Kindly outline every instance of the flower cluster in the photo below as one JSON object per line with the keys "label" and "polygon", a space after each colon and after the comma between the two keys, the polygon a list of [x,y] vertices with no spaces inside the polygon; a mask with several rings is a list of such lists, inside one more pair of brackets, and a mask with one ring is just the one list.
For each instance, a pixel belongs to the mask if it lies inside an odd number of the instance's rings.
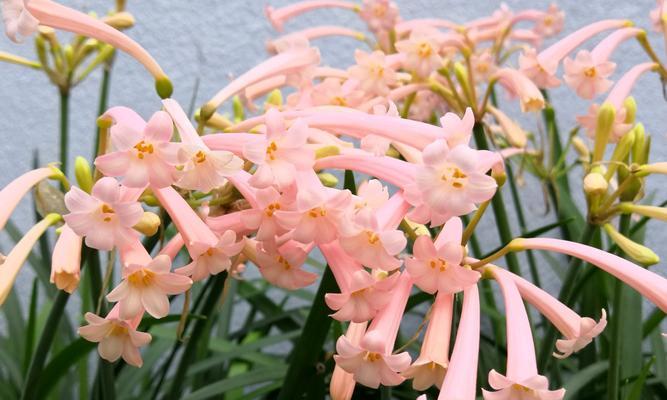
{"label": "flower cluster", "polygon": [[[320,65],[320,53],[309,41],[335,34],[367,40],[363,34],[342,27],[322,26],[288,34],[268,43],[272,56],[228,84],[197,111],[195,126],[177,102],[169,97],[147,121],[127,107],[112,107],[99,118],[101,146],[94,163],[97,175],[77,169],[79,187],[70,187],[64,196],[65,214],[50,215],[32,229],[6,258],[0,272],[0,299],[5,298],[31,246],[49,225],[64,222],[54,250],[51,281],[71,294],[78,286],[82,247],[119,253],[121,280],[105,297],[116,305],[105,315],[86,314],[81,336],[98,344],[103,359],[141,366],[140,347],[150,343],[151,335],[137,330],[144,314],[159,319],[170,313],[169,297],[187,292],[194,283],[224,272],[239,279],[247,260],[257,267],[266,282],[291,291],[312,285],[319,276],[305,268],[308,255],[319,249],[340,288],[324,297],[334,319],[347,323],[347,333],[336,340],[331,393],[334,399],[350,399],[356,383],[369,387],[395,386],[410,378],[415,391],[438,386],[441,399],[475,399],[481,311],[478,284],[482,278],[497,281],[504,300],[507,326],[507,363],[504,374],[491,370],[484,399],[563,399],[565,389],[553,389],[538,370],[532,334],[523,300],[539,311],[564,337],[555,343],[554,357],[564,358],[582,349],[606,328],[606,310],[598,321],[584,317],[514,271],[490,264],[511,251],[547,250],[582,259],[617,277],[667,312],[667,280],[620,257],[576,242],[547,238],[514,239],[500,251],[480,260],[471,257],[467,245],[477,224],[505,182],[510,156],[538,163],[533,138],[495,102],[495,87],[499,84],[524,112],[540,111],[546,104],[541,90],[561,85],[557,69],[563,64],[562,80],[578,95],[587,100],[611,90],[603,105],[593,104],[580,123],[594,141],[592,154],[580,138],[574,145],[585,157],[585,187],[591,224],[600,225],[628,256],[643,264],[655,263],[658,256],[618,232],[609,222],[616,215],[634,213],[667,220],[665,209],[638,204],[644,178],[651,173],[667,173],[664,163],[648,164],[648,143],[641,124],[635,124],[631,88],[642,74],[656,70],[664,79],[665,70],[657,59],[635,66],[614,84],[612,53],[622,42],[635,37],[645,44],[645,32],[624,20],[607,20],[591,24],[542,49],[542,43],[562,30],[563,14],[559,9],[513,11],[505,7],[484,18],[463,24],[440,19],[403,20],[390,0],[338,1],[312,0],[265,12],[279,32],[292,18],[318,8],[336,7],[358,12],[375,39],[372,51],[355,50],[355,64],[344,70]],[[3,11],[8,36],[27,35],[42,25],[88,35],[130,52],[155,75],[163,98],[165,77],[156,62],[128,38],[99,21],[47,0],[4,0]],[[397,335],[410,294],[416,289],[434,296],[418,358],[413,361],[408,351],[395,352]],[[22,196],[43,179],[56,178],[69,185],[55,166],[28,172],[0,191],[0,228]],[[165,221],[150,210],[157,205],[177,231],[155,255],[142,245],[142,236],[152,236]],[[334,171],[364,174],[374,178],[340,187]],[[572,54],[579,46],[601,32],[611,32],[592,49]],[[231,99],[236,111],[232,121],[216,109]],[[604,150],[609,143],[617,143],[610,161],[604,162]],[[454,319],[454,300],[463,297],[461,316]],[[184,249],[189,260],[173,269],[180,251]],[[518,68],[510,66],[518,48]],[[253,104],[266,95],[266,105]],[[239,109],[255,112],[249,118]],[[618,177],[615,191],[609,183]],[[283,102],[282,89],[290,93]]]}

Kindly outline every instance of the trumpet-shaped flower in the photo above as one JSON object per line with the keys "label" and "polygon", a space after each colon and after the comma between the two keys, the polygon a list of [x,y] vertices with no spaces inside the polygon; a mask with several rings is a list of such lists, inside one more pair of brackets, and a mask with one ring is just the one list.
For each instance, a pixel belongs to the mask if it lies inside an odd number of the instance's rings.
{"label": "trumpet-shaped flower", "polygon": [[525,112],[541,110],[545,105],[545,101],[543,96],[538,87],[527,77],[519,71],[509,68],[501,68],[493,75],[498,79],[500,84],[508,91],[510,95],[519,97],[521,110]]}
{"label": "trumpet-shaped flower", "polygon": [[534,31],[540,35],[547,37],[555,36],[557,34],[563,29],[565,13],[553,2],[549,7],[546,12],[542,13],[541,17],[535,21]]}
{"label": "trumpet-shaped flower", "polygon": [[336,78],[326,78],[320,83],[314,86],[310,94],[311,101],[313,106],[329,105],[356,108],[361,104],[365,96],[364,92],[358,89],[358,83],[353,80],[342,81]]}
{"label": "trumpet-shaped flower", "polygon": [[389,93],[390,87],[396,85],[396,73],[392,66],[388,64],[385,54],[381,51],[375,51],[371,53],[367,53],[357,49],[355,53],[356,64],[347,70],[351,78],[359,82],[360,89],[370,95],[377,95],[381,96]]}
{"label": "trumpet-shaped flower", "polygon": [[581,97],[585,99],[591,99],[598,95],[607,91],[613,82],[607,78],[612,74],[615,69],[615,63],[605,60],[601,61],[593,58],[590,52],[583,50],[578,52],[574,60],[568,57],[564,61],[565,74],[564,77],[565,82]]}
{"label": "trumpet-shaped flower", "polygon": [[270,283],[279,287],[290,290],[294,290],[308,286],[317,280],[317,275],[303,270],[301,267],[304,263],[307,257],[307,252],[300,246],[294,242],[288,242],[278,248],[273,242],[266,242],[260,243],[248,240],[246,246],[246,255],[255,262],[264,278]]}
{"label": "trumpet-shaped flower", "polygon": [[101,250],[111,250],[115,246],[119,246],[136,238],[138,234],[131,228],[140,221],[144,211],[137,201],[124,201],[121,197],[121,187],[114,178],[104,177],[94,184],[91,195],[76,187],[72,187],[70,191],[65,195],[65,204],[70,213],[63,216],[67,224],[77,235],[84,237],[87,246]]}
{"label": "trumpet-shaped flower", "polygon": [[258,241],[262,241],[273,240],[276,236],[287,232],[289,229],[284,228],[285,223],[282,224],[278,222],[278,217],[275,212],[289,210],[293,203],[286,194],[282,194],[272,187],[265,188],[256,190],[256,197],[257,207],[250,209],[241,211],[241,221],[247,229],[257,230],[255,237]]}
{"label": "trumpet-shaped flower", "polygon": [[437,140],[423,150],[423,160],[424,164],[417,167],[415,183],[406,188],[406,199],[416,208],[407,216],[417,223],[425,223],[429,221],[435,225],[441,225],[450,217],[468,214],[476,209],[476,204],[489,200],[495,193],[497,186],[496,181],[485,173],[493,166],[502,162],[497,154],[487,151],[481,151],[475,150],[465,145],[459,145],[450,149],[445,140]]}
{"label": "trumpet-shaped flower", "polygon": [[243,150],[244,157],[257,165],[257,169],[250,180],[250,184],[258,188],[264,188],[270,186],[275,186],[284,189],[293,183],[297,171],[310,169],[314,161],[314,153],[305,147],[309,133],[307,124],[300,120],[295,120],[289,130],[285,128],[284,118],[280,112],[271,108],[267,113],[266,122],[266,139],[247,143]]}
{"label": "trumpet-shaped flower", "polygon": [[364,181],[358,187],[356,196],[353,199],[354,208],[358,212],[366,208],[375,211],[377,210],[388,201],[389,197],[388,188],[382,184],[378,179],[371,179],[370,180]]}
{"label": "trumpet-shaped flower", "polygon": [[311,11],[323,8],[332,8],[355,9],[357,5],[351,2],[339,0],[305,0],[277,9],[267,6],[264,12],[276,31],[283,32],[283,24],[289,20],[301,14]]}
{"label": "trumpet-shaped flower", "polygon": [[174,295],[182,293],[189,289],[192,284],[192,280],[185,276],[170,272],[171,260],[167,255],[159,255],[146,265],[130,264],[123,269],[123,280],[106,296],[109,301],[118,302],[120,319],[128,320],[142,314],[145,309],[152,316],[156,318],[162,318],[169,313],[169,304],[168,295]]}
{"label": "trumpet-shaped flower", "polygon": [[205,252],[201,254],[189,264],[174,271],[183,275],[190,276],[193,281],[199,281],[204,279],[211,275],[215,275],[223,271],[230,269],[232,264],[231,258],[240,253],[244,245],[243,236],[238,242],[236,233],[231,230],[227,230],[221,235],[217,245],[209,249]]}
{"label": "trumpet-shaped flower", "polygon": [[54,247],[52,257],[52,265],[50,278],[50,282],[55,284],[58,289],[63,290],[71,294],[75,291],[78,286],[80,277],[82,238],[73,231],[66,223],[62,228],[62,230]]}
{"label": "trumpet-shaped flower", "polygon": [[395,3],[389,0],[364,0],[359,15],[365,21],[369,28],[374,32],[389,31],[394,27],[400,18],[398,8]]}
{"label": "trumpet-shaped flower", "polygon": [[36,185],[43,180],[53,176],[57,170],[53,168],[47,167],[45,168],[39,168],[28,172],[15,179],[6,186],[0,192],[0,203],[2,206],[0,209],[0,230],[2,230],[9,219],[12,213],[22,198]]}
{"label": "trumpet-shaped flower", "polygon": [[418,78],[426,78],[435,70],[442,65],[442,59],[439,53],[440,47],[440,35],[438,31],[432,28],[416,29],[412,30],[408,39],[396,42],[396,49],[405,56],[402,64],[404,68],[415,73]]}
{"label": "trumpet-shaped flower", "polygon": [[[343,368],[336,364],[331,378],[330,389],[330,393],[332,400],[351,400],[356,382],[353,375],[343,369]],[[367,322],[357,323],[351,322],[348,326],[345,336],[351,344],[358,346],[366,330]]]}
{"label": "trumpet-shaped flower", "polygon": [[463,118],[459,118],[457,114],[450,112],[447,113],[440,119],[440,123],[444,132],[444,136],[447,142],[448,147],[451,148],[461,144],[466,145],[469,143],[471,137],[475,119],[472,109],[469,106],[466,110]]}
{"label": "trumpet-shaped flower", "polygon": [[449,351],[451,330],[453,313],[453,295],[440,292],[437,296],[430,313],[430,320],[423,341],[418,359],[414,361],[410,368],[403,372],[403,376],[409,379],[413,379],[413,388],[416,390],[425,390],[434,385],[440,388],[444,380],[449,361]]}
{"label": "trumpet-shaped flower", "polygon": [[437,247],[428,236],[422,235],[417,238],[413,248],[414,256],[406,259],[406,267],[415,280],[415,285],[427,293],[442,293],[451,294],[459,292],[472,285],[476,284],[480,277],[480,273],[461,266],[463,259],[463,249],[461,245],[462,225],[460,218],[454,217],[447,221],[436,241]]}
{"label": "trumpet-shaped flower", "polygon": [[401,319],[412,285],[410,274],[402,274],[390,302],[373,320],[368,330],[359,344],[355,345],[345,336],[340,337],[336,344],[336,350],[338,354],[334,356],[337,365],[349,373],[353,374],[355,381],[371,388],[378,388],[380,384],[387,386],[394,386],[402,383],[405,379],[399,374],[409,367],[411,359],[408,353],[404,352],[393,355],[392,351]]}
{"label": "trumpet-shaped flower", "polygon": [[85,339],[89,341],[99,343],[98,350],[99,356],[110,362],[114,362],[121,357],[130,365],[137,367],[142,367],[143,361],[138,348],[146,345],[150,342],[152,338],[150,334],[136,330],[141,319],[140,315],[128,321],[119,318],[119,307],[117,304],[109,313],[106,318],[102,318],[97,315],[89,312],[84,315],[88,325],[79,328],[78,333]]}
{"label": "trumpet-shaped flower", "polygon": [[505,303],[507,332],[507,361],[506,376],[502,375],[493,370],[489,373],[489,384],[496,392],[483,390],[484,400],[561,400],[565,393],[564,389],[550,391],[547,378],[538,374],[532,335],[530,323],[519,291],[514,281],[497,268],[493,268],[492,271],[496,280],[500,285]]}
{"label": "trumpet-shaped flower", "polygon": [[103,117],[107,116],[113,119],[115,123],[111,128],[111,141],[116,151],[96,157],[95,164],[101,172],[108,176],[123,177],[121,182],[126,186],[133,188],[143,188],[149,185],[155,188],[161,188],[173,184],[177,178],[178,170],[174,167],[178,162],[178,152],[180,145],[170,142],[173,131],[173,121],[165,111],[157,111],[146,124],[133,110],[122,107],[114,107],[105,113]]}

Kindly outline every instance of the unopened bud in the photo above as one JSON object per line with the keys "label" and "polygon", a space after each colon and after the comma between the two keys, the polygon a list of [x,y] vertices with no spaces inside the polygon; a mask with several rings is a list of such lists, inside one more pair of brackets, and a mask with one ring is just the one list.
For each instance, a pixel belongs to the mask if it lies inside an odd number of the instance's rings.
{"label": "unopened bud", "polygon": [[65,59],[67,66],[70,70],[74,68],[74,51],[73,47],[69,44],[64,45],[64,53]]}
{"label": "unopened bud", "polygon": [[576,152],[579,154],[581,161],[585,162],[589,162],[590,160],[591,155],[588,147],[581,138],[577,137],[573,137],[572,140],[572,145]]}
{"label": "unopened bud", "polygon": [[640,205],[634,204],[630,202],[624,202],[619,204],[619,208],[622,212],[627,214],[632,213],[664,221],[667,221],[667,208],[663,207],[646,205]]}
{"label": "unopened bud", "polygon": [[93,185],[93,179],[92,174],[91,167],[89,163],[84,157],[78,156],[75,160],[75,166],[74,170],[77,183],[80,188],[87,193],[91,192]]}
{"label": "unopened bud", "polygon": [[266,102],[267,104],[272,106],[281,107],[283,104],[283,99],[282,92],[278,89],[274,89],[267,95]]}
{"label": "unopened bud", "polygon": [[319,179],[324,186],[333,188],[336,187],[339,181],[337,177],[334,175],[330,173],[322,172],[324,173],[319,173],[317,174]]}
{"label": "unopened bud", "polygon": [[417,223],[408,219],[409,218],[404,218],[405,223],[406,223],[411,230],[416,234],[414,235],[420,236],[425,235],[430,237],[430,232],[427,227],[423,224]]}
{"label": "unopened bud", "polygon": [[129,12],[123,11],[109,15],[103,18],[102,21],[109,25],[118,30],[122,30],[131,28],[135,23],[135,18]]}
{"label": "unopened bud", "polygon": [[646,163],[644,159],[644,151],[646,144],[646,140],[647,138],[643,124],[639,123],[634,127],[634,133],[635,139],[632,146],[632,161],[637,164],[642,165]]}
{"label": "unopened bud", "polygon": [[199,108],[195,113],[195,120],[198,122],[205,123],[206,126],[215,129],[219,131],[223,131],[233,125],[232,121],[230,121],[227,117],[220,114],[214,112],[211,117],[204,121],[202,121],[201,116],[202,111]]}
{"label": "unopened bud", "polygon": [[635,139],[635,129],[634,129],[627,132],[619,141],[616,145],[612,154],[608,168],[605,178],[608,180],[613,176],[617,169],[619,164],[626,161],[627,157],[631,150]]}
{"label": "unopened bud", "polygon": [[493,170],[492,172],[492,176],[495,180],[498,186],[499,187],[503,186],[506,181],[507,177],[507,176],[504,170],[500,170],[500,171]]}
{"label": "unopened bud", "polygon": [[593,157],[592,162],[598,162],[602,159],[612,131],[615,119],[615,108],[611,103],[605,102],[599,109],[597,117],[597,122],[595,136]]}
{"label": "unopened bud", "polygon": [[667,174],[667,162],[657,162],[659,163],[647,164],[640,166],[635,175],[639,177],[644,177],[650,174]]}
{"label": "unopened bud", "polygon": [[170,80],[166,75],[164,75],[156,80],[155,85],[156,91],[160,98],[163,99],[169,98],[173,92],[173,85]]}
{"label": "unopened bud", "polygon": [[35,207],[39,215],[44,216],[51,214],[56,214],[63,215],[69,212],[65,205],[64,198],[64,194],[57,188],[53,186],[47,181],[43,180],[35,186],[34,193]]}
{"label": "unopened bud", "polygon": [[630,257],[634,260],[644,265],[654,265],[660,261],[659,257],[650,249],[628,238],[616,230],[611,224],[608,223],[604,225],[604,229],[610,238]]}
{"label": "unopened bud", "polygon": [[637,106],[634,97],[631,96],[626,98],[624,102],[624,107],[626,111],[626,114],[624,122],[626,124],[634,124],[636,114]]}
{"label": "unopened bud", "polygon": [[233,115],[234,121],[238,123],[239,122],[245,119],[245,113],[243,104],[239,96],[237,95],[238,96],[234,96],[232,103],[233,107]]}
{"label": "unopened bud", "polygon": [[158,230],[161,223],[159,216],[152,212],[144,211],[144,212],[140,220],[137,224],[132,228],[146,236],[151,236],[157,233]]}
{"label": "unopened bud", "polygon": [[326,157],[335,156],[340,154],[340,149],[338,146],[334,145],[326,145],[328,146],[323,146],[319,148],[315,151],[315,158],[318,159]]}
{"label": "unopened bud", "polygon": [[608,182],[601,173],[597,172],[590,172],[584,179],[584,183],[583,185],[585,194],[590,196],[591,195],[597,195],[606,194],[608,187]]}

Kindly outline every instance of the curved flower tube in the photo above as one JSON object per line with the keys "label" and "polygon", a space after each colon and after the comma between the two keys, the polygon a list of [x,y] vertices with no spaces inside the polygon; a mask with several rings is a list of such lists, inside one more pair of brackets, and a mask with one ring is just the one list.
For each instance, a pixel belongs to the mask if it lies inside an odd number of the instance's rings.
{"label": "curved flower tube", "polygon": [[288,42],[294,40],[295,37],[304,38],[309,41],[313,39],[329,36],[342,36],[354,38],[358,40],[364,40],[365,36],[363,33],[355,30],[344,27],[331,25],[322,25],[308,28],[288,34],[267,42],[266,47],[270,53],[280,53],[279,49],[284,46],[283,42]]}
{"label": "curved flower tube", "polygon": [[0,208],[0,230],[4,229],[7,222],[20,201],[33,187],[43,180],[54,176],[57,169],[50,167],[36,169],[28,172],[16,178],[0,191],[0,204],[3,204]]}
{"label": "curved flower tube", "polygon": [[306,0],[277,9],[267,6],[264,12],[276,31],[282,32],[284,23],[293,18],[304,13],[318,9],[325,8],[340,8],[358,11],[358,7],[355,3],[339,0]]}

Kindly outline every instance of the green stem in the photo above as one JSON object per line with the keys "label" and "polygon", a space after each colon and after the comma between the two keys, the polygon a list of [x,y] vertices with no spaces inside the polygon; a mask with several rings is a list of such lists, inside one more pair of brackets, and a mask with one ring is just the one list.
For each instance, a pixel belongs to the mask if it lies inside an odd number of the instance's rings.
{"label": "green stem", "polygon": [[60,89],[60,169],[67,175],[68,150],[69,136],[69,93],[68,89]]}
{"label": "green stem", "polygon": [[[577,285],[578,278],[582,261],[578,258],[571,258],[569,263],[568,270],[559,294],[559,301],[570,307],[574,297],[574,289]],[[557,332],[554,326],[550,324],[546,327],[544,339],[539,353],[538,362],[538,371],[545,371],[549,363],[557,337]],[[578,243],[589,244],[598,228],[597,226],[587,224]]]}
{"label": "green stem", "polygon": [[[107,109],[108,104],[109,92],[111,73],[111,69],[112,63],[110,62],[104,65],[102,79],[100,89],[100,94],[98,110],[98,116],[101,116]],[[93,154],[97,155],[99,147],[100,137],[100,129],[101,128],[97,127],[97,132],[95,146],[93,149]]]}
{"label": "green stem", "polygon": [[[502,194],[499,190],[493,197],[491,202],[499,235],[502,243],[505,244],[509,243],[513,238]],[[476,122],[473,130],[475,139],[478,149],[483,150],[487,150],[489,149],[483,125],[478,122]],[[513,253],[508,253],[505,257],[509,270],[514,273],[520,275],[520,270],[517,256]]]}

